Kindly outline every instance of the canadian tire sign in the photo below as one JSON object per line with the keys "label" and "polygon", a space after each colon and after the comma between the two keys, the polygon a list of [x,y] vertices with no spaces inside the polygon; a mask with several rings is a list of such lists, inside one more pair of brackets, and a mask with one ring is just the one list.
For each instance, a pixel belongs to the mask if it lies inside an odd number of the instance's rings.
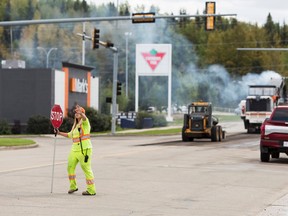
{"label": "canadian tire sign", "polygon": [[144,75],[151,76],[155,76],[168,75],[171,71],[171,44],[137,44],[136,47],[136,73],[139,75],[146,76]]}

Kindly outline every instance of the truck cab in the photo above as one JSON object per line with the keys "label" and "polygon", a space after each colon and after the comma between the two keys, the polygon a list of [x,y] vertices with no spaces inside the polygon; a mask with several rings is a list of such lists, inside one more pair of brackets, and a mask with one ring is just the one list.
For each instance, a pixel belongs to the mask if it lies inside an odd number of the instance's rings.
{"label": "truck cab", "polygon": [[279,98],[278,91],[277,87],[273,85],[252,85],[254,86],[249,86],[249,90],[248,95],[246,99],[245,110],[245,117],[241,117],[243,120],[245,129],[247,129],[247,133],[258,132],[260,132],[260,128],[262,123],[263,123],[266,118],[269,118],[273,110],[277,105],[277,102]]}

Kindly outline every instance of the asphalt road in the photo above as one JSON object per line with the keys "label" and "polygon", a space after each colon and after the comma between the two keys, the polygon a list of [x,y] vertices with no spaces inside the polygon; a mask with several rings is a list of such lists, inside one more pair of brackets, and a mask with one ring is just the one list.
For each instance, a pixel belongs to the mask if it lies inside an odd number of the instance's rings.
{"label": "asphalt road", "polygon": [[[259,134],[247,134],[239,123],[227,123],[224,127],[227,131],[227,138],[224,142],[214,143],[209,140],[197,140],[193,142],[182,143],[180,135],[166,136],[104,136],[92,138],[94,155],[92,161],[98,195],[91,197],[82,196],[81,192],[85,190],[85,179],[79,165],[76,171],[79,191],[71,195],[67,194],[69,185],[66,170],[66,161],[71,145],[70,139],[50,136],[32,137],[40,146],[33,148],[0,151],[0,215],[58,216],[85,215],[114,216],[126,216],[130,215],[147,216],[244,216],[288,215],[286,204],[288,189],[288,171],[287,173],[288,157],[282,154],[280,160],[273,159],[270,163],[261,163],[259,159]],[[54,143],[56,143],[56,152],[53,189],[51,194],[52,170]]]}

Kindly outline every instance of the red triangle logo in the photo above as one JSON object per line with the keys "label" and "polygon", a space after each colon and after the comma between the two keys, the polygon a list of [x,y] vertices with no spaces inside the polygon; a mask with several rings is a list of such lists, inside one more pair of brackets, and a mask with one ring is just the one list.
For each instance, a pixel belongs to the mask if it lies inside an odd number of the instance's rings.
{"label": "red triangle logo", "polygon": [[166,53],[157,52],[155,49],[153,49],[148,53],[146,53],[142,52],[142,55],[153,71],[155,70],[155,69],[161,61],[165,55]]}

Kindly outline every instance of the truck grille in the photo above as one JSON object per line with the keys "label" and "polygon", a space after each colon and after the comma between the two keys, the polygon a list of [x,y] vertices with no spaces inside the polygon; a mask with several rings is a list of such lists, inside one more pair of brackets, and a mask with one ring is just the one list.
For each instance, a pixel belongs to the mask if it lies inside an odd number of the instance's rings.
{"label": "truck grille", "polygon": [[191,129],[195,131],[199,131],[203,130],[203,120],[202,119],[200,120],[193,120],[192,123],[192,128]]}

